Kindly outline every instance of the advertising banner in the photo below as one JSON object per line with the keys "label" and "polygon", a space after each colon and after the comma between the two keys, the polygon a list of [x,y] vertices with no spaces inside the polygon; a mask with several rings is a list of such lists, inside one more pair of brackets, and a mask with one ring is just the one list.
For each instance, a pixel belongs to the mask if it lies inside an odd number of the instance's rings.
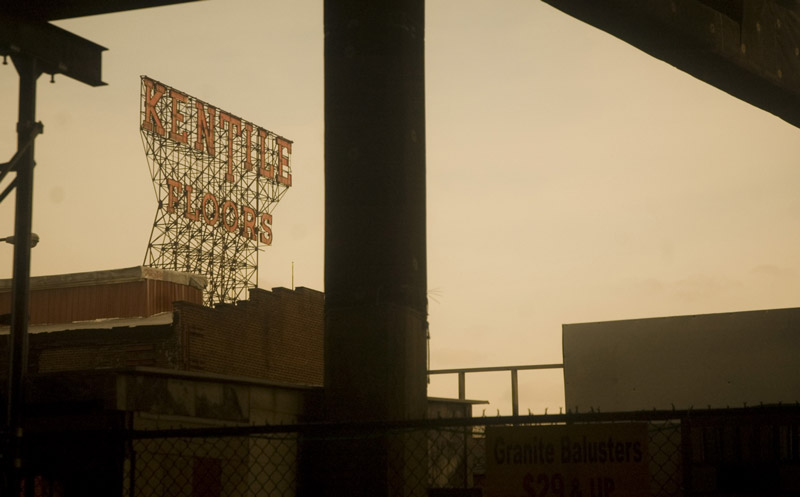
{"label": "advertising banner", "polygon": [[486,427],[487,478],[486,495],[492,497],[639,497],[649,494],[649,458],[647,450],[647,424],[622,424],[598,423],[571,425]]}

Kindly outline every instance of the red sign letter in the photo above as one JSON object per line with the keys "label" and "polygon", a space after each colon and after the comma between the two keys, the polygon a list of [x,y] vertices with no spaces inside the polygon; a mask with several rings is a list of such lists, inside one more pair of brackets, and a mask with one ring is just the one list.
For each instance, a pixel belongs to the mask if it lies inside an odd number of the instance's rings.
{"label": "red sign letter", "polygon": [[261,228],[260,243],[267,245],[271,245],[272,241],[272,231],[270,226],[272,222],[272,216],[268,213],[263,213],[261,216]]}
{"label": "red sign letter", "polygon": [[171,213],[175,212],[175,204],[180,200],[180,196],[182,192],[183,188],[181,183],[175,180],[169,178],[167,179],[168,187],[168,196],[167,211]]}
{"label": "red sign letter", "polygon": [[[288,187],[292,185],[292,176],[288,169],[292,143],[280,137],[276,137],[276,141],[278,148],[278,173],[277,171],[278,182]],[[284,157],[284,150],[286,151],[286,155]]]}
{"label": "red sign letter", "polygon": [[245,123],[246,143],[246,151],[245,160],[244,164],[247,171],[251,171],[253,166],[251,158],[252,156],[252,124],[248,122]]}
{"label": "red sign letter", "polygon": [[187,143],[188,139],[188,135],[186,131],[178,134],[178,123],[184,121],[184,116],[180,111],[178,104],[180,102],[187,103],[187,96],[173,89],[170,89],[169,95],[172,100],[172,115],[171,130],[169,136],[170,139],[180,143]]}
{"label": "red sign letter", "polygon": [[263,177],[270,179],[274,179],[274,170],[272,162],[268,160],[267,153],[267,131],[259,127],[258,131],[260,140],[259,139],[260,149],[260,161],[259,174]]}
{"label": "red sign letter", "polygon": [[233,142],[234,134],[233,129],[236,128],[236,134],[237,136],[241,134],[241,120],[224,112],[220,112],[219,123],[220,128],[225,130],[225,123],[228,123],[227,130],[227,138],[228,153],[227,166],[226,181],[230,182],[234,182],[233,169]]}
{"label": "red sign letter", "polygon": [[[237,229],[239,220],[238,211],[236,204],[229,200],[227,200],[223,203],[222,210],[222,223],[224,228],[229,232],[233,232]],[[229,212],[233,214],[233,220],[232,224],[228,224],[228,217]]]}
{"label": "red sign letter", "polygon": [[154,132],[163,136],[166,134],[160,118],[155,108],[160,99],[164,94],[166,90],[164,86],[159,83],[156,83],[148,78],[144,78],[143,81],[146,87],[144,103],[145,107],[145,116],[142,124],[142,128],[148,131]]}
{"label": "red sign letter", "polygon": [[242,206],[242,230],[241,234],[242,236],[251,240],[256,240],[257,238],[255,224],[256,220],[256,216],[255,211],[251,208],[246,206]]}
{"label": "red sign letter", "polygon": [[261,163],[258,167],[258,174],[268,179],[275,179],[275,169],[272,164],[272,162],[267,155],[267,130],[258,128],[258,142],[261,149]]}
{"label": "red sign letter", "polygon": [[213,106],[209,106],[209,117],[207,121],[203,103],[199,100],[195,102],[197,110],[197,137],[194,146],[196,150],[203,151],[203,139],[205,139],[207,151],[209,155],[215,155],[215,141],[214,126],[216,110]]}
{"label": "red sign letter", "polygon": [[[201,205],[201,209],[204,220],[207,224],[212,226],[218,222],[219,216],[219,209],[218,202],[215,196],[210,193],[206,193],[202,201]],[[209,213],[207,207],[209,201],[213,202],[213,217],[211,218],[208,217]]]}

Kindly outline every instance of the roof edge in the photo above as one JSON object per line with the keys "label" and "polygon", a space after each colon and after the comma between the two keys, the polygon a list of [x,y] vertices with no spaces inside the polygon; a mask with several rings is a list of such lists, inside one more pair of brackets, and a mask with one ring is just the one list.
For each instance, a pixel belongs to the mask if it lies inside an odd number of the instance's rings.
{"label": "roof edge", "polygon": [[[203,275],[142,266],[136,266],[127,268],[55,275],[30,277],[30,290],[45,290],[50,289],[82,287],[133,282],[149,280],[164,281],[192,287],[202,291],[207,285],[207,278]],[[13,279],[1,279],[0,284],[0,292],[11,291]]]}

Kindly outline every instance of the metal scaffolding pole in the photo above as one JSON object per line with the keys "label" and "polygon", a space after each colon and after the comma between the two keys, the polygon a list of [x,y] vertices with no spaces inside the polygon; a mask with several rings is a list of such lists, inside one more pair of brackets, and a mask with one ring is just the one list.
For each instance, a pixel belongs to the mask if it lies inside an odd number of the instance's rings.
{"label": "metal scaffolding pole", "polygon": [[36,82],[41,73],[36,60],[32,57],[19,55],[12,58],[19,75],[19,113],[17,129],[19,154],[15,159],[16,171],[14,253],[12,289],[11,329],[9,339],[9,371],[6,428],[8,436],[8,447],[5,458],[8,468],[7,495],[19,495],[21,490],[22,468],[22,411],[27,360],[31,249],[34,153],[33,139],[41,131],[41,125],[35,122],[36,96]]}

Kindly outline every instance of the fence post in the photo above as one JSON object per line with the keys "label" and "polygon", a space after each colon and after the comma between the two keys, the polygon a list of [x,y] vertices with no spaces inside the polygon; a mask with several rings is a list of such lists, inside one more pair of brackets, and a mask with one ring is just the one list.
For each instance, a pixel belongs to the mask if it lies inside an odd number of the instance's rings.
{"label": "fence post", "polygon": [[134,441],[132,437],[130,431],[125,435],[128,440],[129,448],[129,474],[128,493],[128,497],[135,497],[136,475],[136,452],[134,449]]}
{"label": "fence post", "polygon": [[518,369],[511,369],[511,375],[512,397],[512,412],[513,416],[519,416],[519,406],[518,383]]}

